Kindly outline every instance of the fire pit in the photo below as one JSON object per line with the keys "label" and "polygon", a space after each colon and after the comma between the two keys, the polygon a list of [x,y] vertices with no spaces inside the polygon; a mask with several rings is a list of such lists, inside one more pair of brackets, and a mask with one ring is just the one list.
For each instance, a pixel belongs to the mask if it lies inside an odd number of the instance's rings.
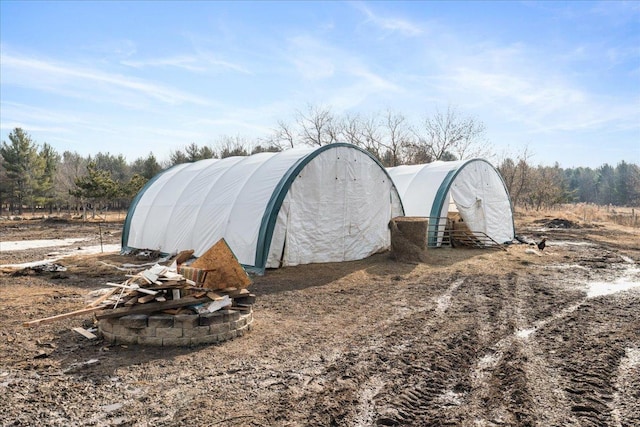
{"label": "fire pit", "polygon": [[105,340],[113,344],[135,344],[159,346],[193,346],[223,342],[243,335],[252,329],[253,319],[253,313],[251,308],[241,311],[230,309],[219,310],[212,313],[170,315],[172,314],[130,314],[122,317],[99,319],[98,330]]}

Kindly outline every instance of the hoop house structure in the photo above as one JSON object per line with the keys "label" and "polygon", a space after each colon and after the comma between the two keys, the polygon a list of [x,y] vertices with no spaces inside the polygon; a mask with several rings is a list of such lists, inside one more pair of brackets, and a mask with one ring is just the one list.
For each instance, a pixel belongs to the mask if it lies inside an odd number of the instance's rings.
{"label": "hoop house structure", "polygon": [[198,257],[223,237],[240,262],[248,269],[262,272],[267,268],[311,263],[334,262],[360,259],[390,247],[388,224],[391,218],[403,214],[400,198],[387,172],[376,159],[364,150],[350,144],[333,144],[314,148],[298,148],[276,153],[262,153],[249,156],[206,160],[174,166],[155,177],[138,193],[129,210],[124,226],[122,248],[151,249],[169,253],[192,249]]}
{"label": "hoop house structure", "polygon": [[515,234],[512,207],[507,189],[499,172],[488,162],[482,159],[445,162],[438,161],[428,164],[400,166],[387,169],[401,197],[406,216],[430,217],[428,242],[429,246],[439,246],[449,211],[458,211],[461,217],[471,231],[485,234],[500,244],[514,239]]}

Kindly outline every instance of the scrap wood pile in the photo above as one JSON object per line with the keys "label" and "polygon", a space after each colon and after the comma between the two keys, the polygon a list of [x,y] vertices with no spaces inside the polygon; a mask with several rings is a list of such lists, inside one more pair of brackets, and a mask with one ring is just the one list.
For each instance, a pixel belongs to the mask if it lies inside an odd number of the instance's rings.
{"label": "scrap wood pile", "polygon": [[185,250],[179,254],[170,266],[156,264],[150,268],[132,275],[126,275],[127,279],[120,283],[107,283],[108,289],[99,297],[82,309],[42,319],[25,322],[23,326],[34,326],[73,316],[94,312],[97,319],[122,317],[131,314],[147,314],[156,312],[169,314],[210,313],[226,307],[241,311],[250,311],[256,297],[246,289],[252,282],[229,248],[224,240],[220,240],[204,254],[189,265],[183,264],[194,252]]}

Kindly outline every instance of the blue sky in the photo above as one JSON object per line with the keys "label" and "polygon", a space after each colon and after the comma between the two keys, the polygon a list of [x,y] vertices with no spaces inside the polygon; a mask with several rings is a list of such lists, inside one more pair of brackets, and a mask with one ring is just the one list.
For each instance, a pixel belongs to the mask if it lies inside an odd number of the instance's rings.
{"label": "blue sky", "polygon": [[0,135],[3,142],[14,127],[22,127],[40,144],[47,142],[60,152],[73,150],[83,155],[105,152],[125,155],[130,162],[151,152],[160,160],[168,159],[170,152],[192,143],[209,146],[225,135],[251,139],[268,136],[280,121],[292,121],[295,112],[310,104],[328,107],[336,114],[367,114],[389,110],[401,113],[416,125],[436,110],[450,106],[485,123],[488,138],[496,154],[518,154],[527,146],[534,164],[552,165],[556,161],[563,167],[614,165],[622,160],[640,164],[640,2],[358,2],[222,2],[0,1]]}

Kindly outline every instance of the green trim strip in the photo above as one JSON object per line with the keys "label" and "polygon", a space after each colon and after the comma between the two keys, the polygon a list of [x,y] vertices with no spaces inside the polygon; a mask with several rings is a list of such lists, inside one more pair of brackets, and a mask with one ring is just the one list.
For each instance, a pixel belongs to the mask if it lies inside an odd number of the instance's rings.
{"label": "green trim strip", "polygon": [[135,212],[137,205],[141,199],[143,195],[159,178],[161,176],[177,166],[179,165],[175,165],[163,171],[162,171],[149,180],[137,194],[132,201],[127,213],[123,227],[123,231],[121,241],[121,252],[123,253],[128,250],[133,249],[127,245],[130,229],[132,218]]}
{"label": "green trim strip", "polygon": [[[346,143],[335,143],[323,146],[309,153],[295,162],[283,176],[275,188],[265,209],[262,219],[256,247],[255,265],[252,270],[257,270],[260,274],[264,274],[277,217],[285,197],[294,181],[298,175],[307,164],[321,153],[327,150],[340,147],[348,147],[356,149],[364,153],[376,163],[386,175],[397,194],[397,190],[390,176],[380,161],[367,151],[354,145]],[[401,199],[398,193],[398,199],[403,216],[404,210]]]}
{"label": "green trim strip", "polygon": [[440,226],[439,221],[445,198],[449,191],[451,185],[454,179],[462,168],[466,163],[454,170],[450,170],[445,177],[437,190],[429,217],[428,232],[428,247],[438,247],[438,230]]}
{"label": "green trim strip", "polygon": [[[512,232],[515,228],[513,214],[513,206],[505,183],[503,178],[497,169],[490,163],[483,159],[471,159],[461,165],[457,168],[448,172],[446,176],[443,180],[435,196],[430,214],[430,218],[440,218],[446,197],[454,180],[464,167],[473,162],[480,161],[488,164],[493,169],[500,179],[510,204],[512,224]],[[430,220],[428,227],[428,247],[438,247],[438,232],[439,224],[433,223]]]}

